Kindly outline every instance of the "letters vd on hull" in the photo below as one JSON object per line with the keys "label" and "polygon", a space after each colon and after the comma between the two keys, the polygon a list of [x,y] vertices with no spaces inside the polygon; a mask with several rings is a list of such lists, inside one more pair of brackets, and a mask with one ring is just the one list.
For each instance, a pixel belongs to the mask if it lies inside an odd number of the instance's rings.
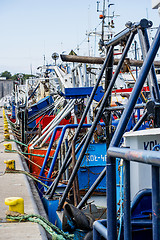
{"label": "letters vd on hull", "polygon": [[154,140],[150,141],[144,142],[144,150],[152,150],[155,145],[159,145],[160,144],[156,141],[158,140]]}

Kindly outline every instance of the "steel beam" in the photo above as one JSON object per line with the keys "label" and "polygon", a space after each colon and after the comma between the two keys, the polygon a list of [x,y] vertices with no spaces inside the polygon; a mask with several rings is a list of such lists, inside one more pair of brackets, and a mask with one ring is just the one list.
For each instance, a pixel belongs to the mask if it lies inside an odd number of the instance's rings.
{"label": "steel beam", "polygon": [[108,152],[107,150],[108,156],[110,156],[116,158],[122,158],[126,160],[140,163],[149,164],[160,167],[160,156],[159,152],[146,150],[137,150],[126,148],[113,147],[109,147]]}
{"label": "steel beam", "polygon": [[125,160],[123,164],[124,168],[124,202],[123,200],[124,206],[124,220],[125,218],[124,225],[124,240],[129,240],[133,239],[131,237],[131,216],[130,199],[130,162],[126,161]]}
{"label": "steel beam", "polygon": [[[160,178],[159,167],[153,166],[152,167],[152,229],[153,239],[155,240],[159,240],[160,238],[160,190]],[[158,155],[158,152],[157,153]]]}

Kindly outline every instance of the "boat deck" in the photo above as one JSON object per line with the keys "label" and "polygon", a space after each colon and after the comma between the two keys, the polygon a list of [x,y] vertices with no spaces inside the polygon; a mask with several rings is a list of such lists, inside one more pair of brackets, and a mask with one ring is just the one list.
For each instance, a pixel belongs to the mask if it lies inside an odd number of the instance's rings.
{"label": "boat deck", "polygon": [[[4,138],[3,132],[3,128],[4,120],[2,116],[2,110],[0,107],[0,190],[0,239],[18,240],[21,239],[26,240],[24,239],[36,240],[47,239],[46,233],[41,226],[36,223],[26,222],[13,222],[7,223],[5,218],[6,216],[6,211],[9,210],[9,206],[5,205],[5,198],[12,197],[20,197],[24,199],[24,212],[28,214],[38,214],[38,210],[33,197],[26,175],[22,174],[4,173],[6,167],[5,160],[15,160],[16,170],[24,170],[20,156],[16,153],[8,153],[4,152],[5,147],[2,145],[8,142],[3,142]],[[11,142],[13,150],[17,149],[16,143]],[[13,138],[11,134],[9,138]]]}

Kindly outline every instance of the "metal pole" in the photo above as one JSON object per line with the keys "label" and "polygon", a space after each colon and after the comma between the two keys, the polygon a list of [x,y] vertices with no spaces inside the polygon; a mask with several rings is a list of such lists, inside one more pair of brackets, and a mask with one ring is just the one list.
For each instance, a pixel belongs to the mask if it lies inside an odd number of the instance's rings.
{"label": "metal pole", "polygon": [[[108,150],[108,148],[110,143],[111,137],[111,128],[110,126],[112,125],[111,120],[112,122],[111,116],[111,112],[109,111],[105,111],[103,115],[104,116],[104,120],[106,128],[106,145]],[[108,66],[106,70],[105,81],[105,91],[106,91],[109,85],[113,75],[113,52],[112,50],[112,54],[110,58]],[[105,107],[109,107],[111,104],[111,93],[110,91],[110,96],[109,96]]]}
{"label": "metal pole", "polygon": [[[28,129],[28,124],[27,126],[28,118],[27,120],[28,116],[28,111],[26,107],[25,106],[24,113],[24,119],[25,117],[24,121],[25,133],[25,137],[24,135],[25,139],[25,143],[27,144],[28,139],[26,137],[26,133]],[[24,147],[23,150],[25,149]]]}
{"label": "metal pole", "polygon": [[[137,60],[137,41],[136,40],[134,41],[135,45],[135,60]],[[138,77],[138,69],[136,65],[136,80]]]}
{"label": "metal pole", "polygon": [[[21,109],[21,133],[22,143],[25,143],[25,109]],[[24,150],[24,146],[22,146],[23,151]]]}
{"label": "metal pole", "polygon": [[[112,131],[110,126],[111,120],[111,112],[107,111],[104,115],[106,118],[106,149],[108,149],[110,144],[111,139],[111,135]],[[114,181],[115,186],[116,184],[116,174],[113,173],[116,173],[116,165],[114,161],[113,163],[111,163],[112,167],[112,170],[114,169],[114,171],[110,171],[109,170],[109,174],[107,172],[106,179],[106,186],[110,183],[107,181]],[[108,71],[107,76],[106,76],[108,80],[106,82],[106,91],[109,86],[112,78],[113,62],[113,55],[112,53],[112,58],[110,60],[110,65],[109,65],[111,69]],[[114,195],[113,200],[114,202],[114,198],[116,202],[116,190],[114,189],[112,189],[112,196]],[[110,106],[111,100],[111,91],[108,98],[107,105],[105,106]],[[107,235],[111,234],[109,233],[111,232],[107,230],[106,236]],[[107,199],[107,205],[109,203],[111,199]],[[116,213],[116,212],[113,211],[113,218]],[[107,196],[108,196],[107,189],[106,187],[106,195]],[[111,174],[113,174],[111,178],[110,173]],[[115,227],[116,228],[117,228],[116,224]],[[132,42],[133,38],[132,41],[130,38],[131,42]],[[109,179],[110,177],[110,180],[107,179]],[[107,165],[108,166],[108,162]],[[106,168],[108,169],[108,167]],[[131,38],[131,35],[130,36]],[[128,41],[129,43],[129,40]],[[111,220],[112,222],[112,219]]]}
{"label": "metal pole", "polygon": [[[133,39],[135,34],[132,32],[128,40],[125,48],[116,70],[111,81],[107,90],[104,96],[99,109],[96,116],[95,121],[94,121],[90,130],[87,138],[84,145],[79,157],[76,164],[74,169],[72,173],[67,186],[64,192],[59,205],[58,210],[61,210],[62,207],[69,191],[73,182],[74,178],[77,173],[79,167],[86,151],[89,143],[92,137],[94,131],[96,127],[98,122],[101,117],[103,110],[106,104],[106,102],[111,92],[117,77],[124,61],[126,55],[128,51]],[[110,53],[110,50],[109,51]]]}
{"label": "metal pole", "polygon": [[152,229],[153,239],[155,240],[159,240],[160,238],[160,190],[159,192],[160,186],[160,182],[159,167],[153,166],[152,167]]}
{"label": "metal pole", "polygon": [[107,170],[107,183],[106,187],[107,197],[107,231],[108,237],[107,239],[111,240],[116,240],[117,238],[117,210],[116,191],[116,159],[112,158],[107,156],[107,164],[106,162],[107,167],[106,172]]}
{"label": "metal pole", "polygon": [[[65,142],[65,155],[68,150],[68,139],[66,137]],[[70,169],[66,168],[66,171],[65,176],[66,174],[65,179],[68,180],[69,178],[69,170]],[[64,158],[63,161],[64,163]],[[82,140],[83,142],[83,139]],[[64,157],[65,159],[65,156]],[[59,171],[60,171],[60,170],[59,169]]]}
{"label": "metal pole", "polygon": [[103,14],[102,25],[102,32],[101,36],[102,46],[104,45],[104,32],[105,18],[105,0],[103,0],[103,9],[102,16]]}
{"label": "metal pole", "polygon": [[108,152],[107,150],[108,156],[110,156],[116,158],[121,158],[125,159],[129,161],[132,161],[140,163],[149,164],[160,167],[160,156],[159,152],[146,150],[138,150],[126,148],[113,147],[109,147]]}
{"label": "metal pole", "polygon": [[[90,64],[103,64],[105,60],[105,58],[99,57],[84,56],[68,55],[60,55],[62,60],[62,61],[69,62],[85,63]],[[131,66],[135,66],[140,67],[143,65],[143,61],[141,60],[137,60],[126,58],[127,59],[123,62],[127,61],[125,62],[127,63]],[[156,67],[160,67],[160,61],[154,61],[154,66]],[[115,58],[114,61],[113,65],[118,65],[119,59]],[[75,87],[74,84],[73,87]],[[73,82],[75,82],[74,80]],[[72,73],[73,75],[73,72]],[[73,79],[73,76],[72,77]]]}
{"label": "metal pole", "polygon": [[[152,64],[150,72],[151,82],[154,89],[154,96],[156,101],[160,102],[160,97],[159,88],[156,75],[154,67],[154,65]],[[147,53],[150,47],[149,38],[148,39],[147,29],[144,29],[143,32],[145,43],[146,43],[147,51]]]}
{"label": "metal pole", "polygon": [[[102,235],[104,239],[108,239],[107,236],[107,230],[106,232],[107,228],[101,223],[105,223],[105,220],[98,220],[100,221],[95,221],[93,227],[93,240],[101,239],[101,237]],[[95,231],[96,229],[96,233]]]}
{"label": "metal pole", "polygon": [[[123,104],[122,106],[108,107],[105,108],[105,110],[110,111],[115,111],[118,110],[116,111],[123,110],[125,109],[125,107]],[[143,104],[137,104],[135,105],[135,109],[142,109],[147,106],[145,105],[147,104],[141,103]]]}
{"label": "metal pole", "polygon": [[[151,98],[156,100],[159,101],[160,97],[159,93],[159,89],[156,76],[153,64],[152,63],[151,69],[149,73],[147,78],[148,80],[148,84],[150,89],[151,97]],[[140,41],[143,57],[144,60],[146,56],[150,46],[147,32],[147,29],[138,29],[138,33]]]}
{"label": "metal pole", "polygon": [[132,239],[131,234],[131,217],[130,200],[130,162],[129,162],[125,160],[124,160],[123,164],[124,168],[124,202],[123,200],[124,204],[124,220],[125,218],[124,225],[124,240],[130,240]]}
{"label": "metal pole", "polygon": [[64,126],[63,125],[61,126],[62,125],[55,127],[55,129],[54,130],[49,144],[46,155],[45,156],[45,160],[44,158],[43,164],[41,168],[41,170],[39,176],[43,176],[45,167],[50,153],[54,140],[58,129],[62,129]]}
{"label": "metal pole", "polygon": [[141,116],[139,120],[133,128],[132,131],[134,131],[138,130],[141,125],[145,120],[146,119],[148,114],[147,111],[145,111],[142,116]]}

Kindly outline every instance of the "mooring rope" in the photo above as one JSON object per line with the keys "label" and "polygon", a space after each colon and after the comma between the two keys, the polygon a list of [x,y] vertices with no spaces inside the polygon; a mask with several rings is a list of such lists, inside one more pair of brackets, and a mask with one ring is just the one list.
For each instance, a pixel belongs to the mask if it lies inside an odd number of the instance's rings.
{"label": "mooring rope", "polygon": [[16,212],[10,212],[10,210],[8,214],[7,212],[6,218],[9,219],[14,220],[18,220],[19,222],[24,221],[34,222],[40,224],[52,237],[52,239],[61,240],[73,240],[74,236],[73,234],[68,234],[61,230],[53,224],[43,217],[39,215],[35,214],[19,214],[18,212],[16,217]]}

